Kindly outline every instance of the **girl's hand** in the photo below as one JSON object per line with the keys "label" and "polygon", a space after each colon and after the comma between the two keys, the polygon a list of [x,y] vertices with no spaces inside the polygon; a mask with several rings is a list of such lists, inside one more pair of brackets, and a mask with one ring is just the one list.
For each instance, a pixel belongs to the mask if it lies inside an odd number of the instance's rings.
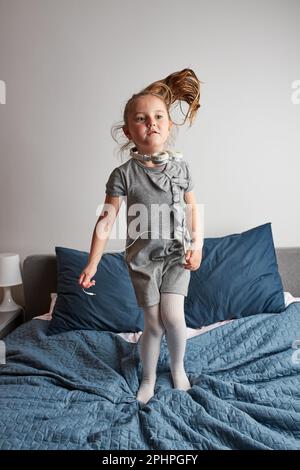
{"label": "girl's hand", "polygon": [[89,288],[94,285],[95,285],[96,281],[95,280],[91,281],[91,279],[95,274],[97,272],[97,268],[95,266],[91,265],[87,265],[84,269],[80,275],[78,282],[79,285],[84,288]]}
{"label": "girl's hand", "polygon": [[187,250],[186,254],[185,255],[186,260],[186,264],[184,264],[184,268],[187,269],[189,269],[193,271],[198,269],[200,266],[202,258],[202,249],[200,250]]}

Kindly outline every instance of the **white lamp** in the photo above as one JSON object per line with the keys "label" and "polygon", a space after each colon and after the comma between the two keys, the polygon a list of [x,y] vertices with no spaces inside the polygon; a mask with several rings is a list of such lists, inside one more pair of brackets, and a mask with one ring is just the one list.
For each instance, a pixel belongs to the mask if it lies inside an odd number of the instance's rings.
{"label": "white lamp", "polygon": [[3,312],[12,311],[20,308],[20,305],[16,304],[12,298],[10,286],[22,284],[22,281],[20,265],[20,259],[18,254],[10,253],[0,253],[0,287],[4,287],[4,295],[3,300],[0,306],[0,313]]}

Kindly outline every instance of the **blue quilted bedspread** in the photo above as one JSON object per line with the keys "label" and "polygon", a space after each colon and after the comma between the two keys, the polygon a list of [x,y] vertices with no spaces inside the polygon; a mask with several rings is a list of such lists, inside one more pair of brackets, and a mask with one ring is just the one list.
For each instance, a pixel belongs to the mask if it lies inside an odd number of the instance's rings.
{"label": "blue quilted bedspread", "polygon": [[7,364],[0,366],[0,449],[152,449],[156,450],[177,449],[300,449],[300,356],[296,341],[300,339],[300,303],[293,303],[282,314],[262,314],[240,319],[188,340],[185,359],[187,371],[193,387],[187,392],[172,389],[167,346],[163,340],[158,369],[158,378],[155,396],[145,406],[135,399],[141,371],[138,345],[126,342],[114,333],[79,330],[50,337],[46,337],[47,321],[35,320],[21,326],[6,338]]}

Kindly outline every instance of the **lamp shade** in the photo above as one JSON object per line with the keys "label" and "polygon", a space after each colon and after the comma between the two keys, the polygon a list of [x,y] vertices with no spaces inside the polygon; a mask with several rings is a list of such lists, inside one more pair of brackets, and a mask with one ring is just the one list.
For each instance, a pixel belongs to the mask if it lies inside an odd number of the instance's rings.
{"label": "lamp shade", "polygon": [[20,258],[18,254],[10,253],[0,253],[0,287],[5,287],[17,285],[22,284],[22,281],[20,265]]}

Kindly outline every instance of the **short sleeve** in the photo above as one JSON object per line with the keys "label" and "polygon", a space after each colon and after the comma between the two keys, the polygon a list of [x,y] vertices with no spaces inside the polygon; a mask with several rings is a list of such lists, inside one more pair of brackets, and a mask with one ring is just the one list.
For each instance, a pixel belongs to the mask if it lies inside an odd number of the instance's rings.
{"label": "short sleeve", "polygon": [[110,195],[111,196],[122,196],[126,195],[125,185],[122,176],[121,172],[119,168],[115,168],[110,175],[106,184],[106,194]]}
{"label": "short sleeve", "polygon": [[192,191],[195,185],[194,184],[191,174],[191,170],[189,165],[188,162],[185,162],[186,166],[186,175],[188,182],[188,186],[186,190],[185,188],[185,192],[187,192]]}

